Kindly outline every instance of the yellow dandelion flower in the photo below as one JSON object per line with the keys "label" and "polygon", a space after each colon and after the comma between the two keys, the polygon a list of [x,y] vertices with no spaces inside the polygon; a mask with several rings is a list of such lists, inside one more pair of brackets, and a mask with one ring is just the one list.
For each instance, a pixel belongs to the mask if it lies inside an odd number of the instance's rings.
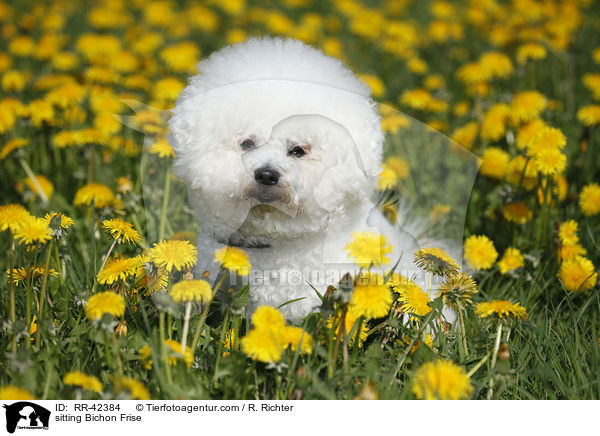
{"label": "yellow dandelion flower", "polygon": [[354,259],[354,263],[362,267],[367,268],[373,266],[389,265],[390,259],[385,256],[392,251],[392,247],[388,243],[387,239],[383,235],[372,232],[353,232],[353,241],[348,244],[345,248],[350,258]]}
{"label": "yellow dandelion flower", "polygon": [[350,309],[355,315],[364,317],[365,319],[380,318],[388,314],[393,300],[389,285],[384,282],[383,277],[375,273],[363,273],[357,278],[351,300]]}
{"label": "yellow dandelion flower", "polygon": [[527,160],[524,156],[518,155],[509,162],[506,173],[506,180],[514,186],[522,186],[524,189],[529,190],[533,189],[537,184],[538,177],[537,179],[538,172],[534,164]]}
{"label": "yellow dandelion flower", "polygon": [[50,125],[55,119],[55,114],[54,109],[51,102],[46,100],[38,99],[30,102],[26,109],[27,113],[33,124],[37,129],[45,125]]}
{"label": "yellow dandelion flower", "polygon": [[139,359],[146,370],[151,370],[153,362],[151,358],[152,354],[152,350],[150,346],[149,345],[145,345],[138,351],[139,357]]}
{"label": "yellow dandelion flower", "polygon": [[528,43],[520,45],[517,49],[517,62],[521,65],[525,65],[528,59],[534,61],[538,60],[543,59],[547,56],[547,52],[544,46],[538,43]]}
{"label": "yellow dandelion flower", "polygon": [[281,333],[281,340],[286,346],[290,346],[292,351],[296,351],[299,345],[301,353],[312,354],[313,349],[314,345],[314,340],[311,335],[310,335],[300,327],[290,326],[285,326]]}
{"label": "yellow dandelion flower", "polygon": [[383,131],[388,133],[395,134],[401,129],[406,128],[410,125],[410,119],[402,114],[397,114],[393,115],[386,115],[381,118],[381,127]]}
{"label": "yellow dandelion flower", "polygon": [[468,85],[472,85],[481,83],[489,81],[492,77],[491,70],[483,66],[480,62],[472,62],[466,64],[458,69],[456,74],[459,79],[464,83]]}
{"label": "yellow dandelion flower", "polygon": [[363,74],[358,77],[363,81],[370,87],[373,97],[377,98],[381,98],[385,95],[386,89],[385,91],[385,86],[382,80],[378,77],[374,75],[368,74]]}
{"label": "yellow dandelion flower", "polygon": [[96,66],[85,68],[84,75],[86,82],[90,83],[106,85],[115,84],[121,80],[121,76],[117,72],[110,68],[106,67]]}
{"label": "yellow dandelion flower", "polygon": [[507,249],[498,264],[501,273],[505,274],[510,271],[513,271],[519,268],[524,266],[524,258],[520,251],[516,248],[511,247]]}
{"label": "yellow dandelion flower", "polygon": [[595,125],[600,124],[600,105],[588,105],[579,109],[577,113],[577,119],[587,126],[591,126]]}
{"label": "yellow dandelion flower", "polygon": [[431,301],[428,294],[418,285],[411,280],[405,279],[402,283],[392,288],[399,294],[399,300],[402,304],[401,308],[405,313],[409,313],[414,315],[423,316],[427,315],[433,309],[427,304]]}
{"label": "yellow dandelion flower", "polygon": [[562,131],[556,128],[547,126],[538,130],[538,131],[527,144],[527,151],[529,156],[535,157],[545,151],[549,151],[562,150],[566,144],[566,138]]}
{"label": "yellow dandelion flower", "polygon": [[464,369],[450,361],[440,360],[436,362],[429,362],[422,365],[415,373],[413,380],[413,384],[412,391],[418,399],[433,400],[459,400],[469,398],[473,390],[470,380]]}
{"label": "yellow dandelion flower", "polygon": [[516,143],[517,147],[521,150],[525,149],[538,134],[541,131],[545,128],[548,127],[544,121],[539,119],[537,119],[522,125],[518,130],[516,139]]}
{"label": "yellow dandelion flower", "polygon": [[20,243],[30,245],[36,243],[40,243],[42,244],[48,242],[52,237],[52,230],[48,227],[48,223],[42,218],[31,216],[26,216],[21,222],[14,232],[15,239]]}
{"label": "yellow dandelion flower", "polygon": [[345,332],[342,332],[342,324],[338,316],[337,320],[332,314],[327,321],[327,326],[330,330],[334,328],[334,320],[337,326],[335,334],[335,339],[336,341],[339,334],[349,336],[352,332],[352,337],[349,338],[349,344],[352,345],[358,336],[358,347],[361,347],[368,336],[368,329],[365,322],[361,322],[359,327],[359,319],[362,317],[354,311],[352,306],[350,306],[344,321]]}
{"label": "yellow dandelion flower", "polygon": [[[26,283],[31,279],[36,280],[44,276],[45,269],[45,265],[36,265],[38,266],[26,268],[24,267],[19,267],[13,268],[13,282],[18,286],[21,282]],[[54,277],[58,276],[58,272],[53,268],[48,268],[48,277]],[[6,270],[6,274],[10,277],[10,268]]]}
{"label": "yellow dandelion flower", "polygon": [[127,392],[130,399],[136,400],[140,400],[145,401],[150,399],[149,393],[145,386],[140,382],[130,377],[121,376],[115,378],[113,384],[116,393],[119,394]]}
{"label": "yellow dandelion flower", "polygon": [[73,81],[68,81],[50,91],[46,96],[48,101],[62,109],[75,105],[79,105],[86,93],[86,88]]}
{"label": "yellow dandelion flower", "polygon": [[197,257],[197,249],[188,241],[167,240],[157,243],[149,250],[149,259],[158,267],[170,272],[174,269],[179,270],[189,269],[196,263]]}
{"label": "yellow dandelion flower", "polygon": [[455,116],[459,118],[464,116],[469,112],[470,106],[469,102],[465,101],[461,101],[457,103],[453,107],[452,111]]}
{"label": "yellow dandelion flower", "polygon": [[426,110],[430,105],[433,99],[433,96],[427,90],[423,89],[414,89],[412,90],[405,90],[402,94],[399,99],[400,103],[409,107],[416,110]]}
{"label": "yellow dandelion flower", "polygon": [[503,103],[499,103],[491,107],[485,114],[482,121],[481,130],[481,135],[483,139],[491,141],[498,141],[505,135],[506,129],[506,121],[510,113],[509,106]]}
{"label": "yellow dandelion flower", "polygon": [[[235,28],[227,32],[226,36],[226,40],[228,44],[232,45],[241,42],[245,41],[247,38],[247,33],[244,29]],[[325,41],[323,45],[323,50],[328,54],[332,56],[338,57],[341,52],[341,47],[336,46],[332,46],[331,41]]]}
{"label": "yellow dandelion flower", "polygon": [[276,362],[280,360],[284,350],[284,344],[280,341],[278,336],[271,329],[261,328],[253,328],[246,336],[241,339],[241,346],[243,352],[253,359],[266,363],[272,362]]}
{"label": "yellow dandelion flower", "polygon": [[579,238],[577,234],[579,227],[577,222],[573,220],[569,220],[560,224],[558,233],[561,243],[567,245],[571,245],[575,244],[579,242]]}
{"label": "yellow dandelion flower", "polygon": [[140,263],[138,258],[115,258],[108,261],[102,270],[98,273],[97,278],[99,284],[106,284],[110,285],[119,280],[124,280],[128,277],[135,275],[138,270]]}
{"label": "yellow dandelion flower", "polygon": [[585,87],[589,89],[592,93],[594,100],[600,100],[600,73],[589,73],[584,75],[582,80]]}
{"label": "yellow dandelion flower", "polygon": [[585,248],[578,243],[573,244],[564,244],[559,247],[557,255],[560,262],[567,260],[573,259],[579,256],[586,256],[587,252]]}
{"label": "yellow dandelion flower", "polygon": [[0,105],[0,133],[4,133],[11,130],[14,126],[16,121],[16,117],[14,111],[4,105]]}
{"label": "yellow dandelion flower", "polygon": [[442,75],[436,74],[432,74],[425,77],[424,82],[423,82],[426,89],[430,90],[434,90],[443,89],[445,86],[445,81]]}
{"label": "yellow dandelion flower", "polygon": [[435,275],[444,276],[452,276],[458,273],[460,269],[459,264],[442,249],[435,247],[427,248],[425,247],[418,250],[414,253],[415,260],[415,264],[419,267]]}
{"label": "yellow dandelion flower", "polygon": [[497,147],[488,147],[483,153],[481,157],[482,161],[480,169],[480,174],[493,178],[502,179],[506,172],[510,158],[509,154],[503,150]]}
{"label": "yellow dandelion flower", "polygon": [[583,188],[579,196],[579,206],[584,215],[589,216],[597,215],[600,211],[600,185],[596,183],[590,183]]}
{"label": "yellow dandelion flower", "polygon": [[[35,175],[35,180],[29,177],[23,180],[28,189],[33,192],[37,196],[41,196],[40,189],[48,200],[54,192],[54,186],[47,177],[37,174],[39,175]],[[24,190],[20,189],[21,193]]]}
{"label": "yellow dandelion flower", "polygon": [[0,387],[0,400],[4,401],[25,400],[33,400],[35,399],[32,394],[28,391],[11,385],[7,385]]}
{"label": "yellow dandelion flower", "polygon": [[155,82],[153,89],[152,94],[154,98],[161,101],[165,100],[168,101],[175,101],[175,100],[185,85],[178,79],[173,77],[168,77]]}
{"label": "yellow dandelion flower", "polygon": [[519,124],[525,122],[527,122],[539,117],[540,113],[547,107],[547,99],[540,93],[536,91],[524,91],[515,94],[510,105],[510,115],[514,124]]}
{"label": "yellow dandelion flower", "polygon": [[205,303],[209,301],[212,297],[212,290],[210,284],[204,280],[184,280],[175,284],[171,289],[170,294],[173,300],[178,303],[192,302]]}
{"label": "yellow dandelion flower", "polygon": [[477,122],[469,122],[464,125],[459,127],[458,127],[452,132],[451,137],[454,141],[466,148],[469,149],[471,148],[477,136],[479,128]]}
{"label": "yellow dandelion flower", "polygon": [[428,70],[428,65],[423,59],[415,57],[411,57],[407,62],[407,69],[411,72],[415,74],[425,74]]}
{"label": "yellow dandelion flower", "polygon": [[76,53],[68,52],[60,52],[52,55],[51,62],[52,66],[55,70],[64,72],[73,70],[79,66],[80,62],[79,58]]}
{"label": "yellow dandelion flower", "polygon": [[507,78],[512,74],[513,70],[512,62],[508,56],[499,52],[491,51],[493,52],[487,52],[481,55],[479,62],[483,68],[491,77],[500,78]]}
{"label": "yellow dandelion flower", "polygon": [[21,92],[25,87],[29,75],[20,71],[13,70],[9,70],[4,73],[1,81],[2,89],[6,91]]}
{"label": "yellow dandelion flower", "polygon": [[493,243],[486,235],[473,235],[467,239],[464,244],[464,256],[470,266],[478,270],[486,270],[491,268],[496,260],[498,255]]}
{"label": "yellow dandelion flower", "polygon": [[390,166],[383,162],[382,166],[382,170],[379,175],[377,189],[383,191],[381,190],[389,189],[393,188],[398,182],[398,177],[394,170]]}
{"label": "yellow dandelion flower", "polygon": [[482,318],[486,318],[492,315],[502,318],[506,316],[508,318],[510,317],[521,320],[527,320],[528,316],[524,307],[520,306],[520,303],[514,303],[504,300],[494,300],[491,302],[486,302],[478,303],[475,308],[475,313]]}
{"label": "yellow dandelion flower", "polygon": [[73,225],[74,221],[69,217],[62,213],[53,212],[49,213],[46,213],[43,219],[44,219],[51,228],[59,227],[64,229],[68,229]]}
{"label": "yellow dandelion flower", "polygon": [[177,341],[170,339],[166,339],[165,344],[172,353],[172,354],[168,359],[169,365],[173,366],[177,364],[177,360],[182,360],[187,367],[190,368],[194,360],[193,353],[190,347],[186,347],[185,351],[182,350],[182,344]]}
{"label": "yellow dandelion flower", "polygon": [[73,371],[66,374],[63,379],[64,385],[77,386],[83,389],[95,392],[101,394],[103,390],[102,385],[100,381],[97,377],[88,375],[79,371]]}
{"label": "yellow dandelion flower", "polygon": [[9,52],[14,55],[21,57],[25,57],[29,56],[33,54],[35,50],[35,43],[33,39],[28,36],[23,35],[16,37],[10,41],[9,46]]}
{"label": "yellow dandelion flower", "polygon": [[592,262],[588,259],[582,256],[575,256],[577,257],[565,260],[561,263],[558,275],[567,290],[574,292],[582,292],[593,288],[596,284],[598,275]]}
{"label": "yellow dandelion flower", "polygon": [[252,316],[251,321],[255,328],[269,330],[267,329],[271,329],[277,332],[281,330],[285,325],[285,320],[283,316],[279,310],[273,307],[269,306],[259,306],[255,311]]}
{"label": "yellow dandelion flower", "polygon": [[123,220],[119,218],[115,218],[113,219],[109,219],[102,221],[102,225],[114,239],[120,243],[122,242],[131,243],[136,245],[141,241],[141,237],[135,229],[132,224]]}
{"label": "yellow dandelion flower", "polygon": [[235,349],[239,349],[239,345],[237,342],[236,334],[234,329],[230,329],[225,335],[224,339],[223,340],[223,347],[225,351],[223,351],[222,356],[223,357],[230,355],[231,351]]}
{"label": "yellow dandelion flower", "polygon": [[527,204],[521,201],[510,203],[502,207],[502,213],[504,217],[507,221],[516,223],[517,224],[524,224],[531,220],[533,214],[531,209],[527,205]]}
{"label": "yellow dandelion flower", "polygon": [[125,194],[131,192],[133,189],[133,184],[129,177],[125,176],[123,177],[119,177],[117,180],[117,189],[119,193]]}
{"label": "yellow dandelion flower", "polygon": [[110,291],[103,292],[100,292],[90,296],[85,306],[86,317],[92,321],[97,321],[101,319],[104,314],[109,314],[117,318],[121,317],[124,313],[125,309],[125,303],[124,298],[120,295]]}
{"label": "yellow dandelion flower", "polygon": [[23,206],[19,204],[9,204],[7,205],[0,206],[0,231],[8,230],[7,229],[14,233],[21,225],[31,217],[30,213]]}
{"label": "yellow dandelion flower", "polygon": [[240,275],[245,276],[249,275],[251,268],[250,260],[248,254],[242,249],[235,247],[222,247],[224,248],[217,249],[214,254],[214,258],[215,262],[220,263],[222,267],[235,272]]}
{"label": "yellow dandelion flower", "polygon": [[95,208],[98,209],[114,205],[116,198],[111,190],[105,185],[98,183],[91,183],[84,186],[77,191],[73,203],[76,206],[90,206],[94,203]]}
{"label": "yellow dandelion flower", "polygon": [[9,154],[16,150],[24,147],[28,144],[28,140],[21,138],[16,138],[6,142],[0,151],[0,161],[5,159]]}
{"label": "yellow dandelion flower", "polygon": [[32,341],[34,340],[33,336],[37,331],[38,328],[37,327],[36,316],[34,315],[30,324],[29,331],[29,336]]}
{"label": "yellow dandelion flower", "polygon": [[159,157],[164,158],[174,157],[175,155],[173,148],[168,142],[166,138],[160,138],[155,141],[150,148],[149,153],[159,155]]}
{"label": "yellow dandelion flower", "polygon": [[477,285],[476,283],[470,275],[463,273],[458,274],[458,275],[447,278],[445,282],[439,287],[436,297],[441,296],[444,304],[453,309],[458,310],[464,309],[468,306],[472,305],[472,296],[478,292]]}
{"label": "yellow dandelion flower", "polygon": [[399,180],[403,180],[407,178],[410,173],[410,169],[408,163],[403,159],[399,157],[391,157],[386,160],[387,166],[391,168],[396,174]]}

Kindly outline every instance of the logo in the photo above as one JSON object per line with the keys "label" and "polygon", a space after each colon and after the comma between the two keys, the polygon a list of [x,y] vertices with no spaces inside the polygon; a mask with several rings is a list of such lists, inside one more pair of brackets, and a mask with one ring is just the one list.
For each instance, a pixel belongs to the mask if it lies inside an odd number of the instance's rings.
{"label": "logo", "polygon": [[14,433],[16,428],[23,429],[48,429],[50,416],[51,412],[43,407],[31,402],[21,401],[8,405],[2,405],[6,410],[6,428],[9,433]]}

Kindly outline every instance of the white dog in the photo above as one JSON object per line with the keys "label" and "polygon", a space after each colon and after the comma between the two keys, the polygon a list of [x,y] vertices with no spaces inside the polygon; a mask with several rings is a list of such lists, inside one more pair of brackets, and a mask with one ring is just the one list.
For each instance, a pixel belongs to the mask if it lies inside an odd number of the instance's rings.
{"label": "white dog", "polygon": [[356,231],[370,231],[383,234],[395,249],[387,255],[394,265],[401,258],[400,269],[412,268],[412,255],[417,246],[414,228],[392,226],[374,206],[373,198],[381,164],[384,138],[375,104],[370,97],[370,89],[339,61],[294,39],[252,39],[221,50],[199,64],[199,74],[192,78],[179,97],[170,122],[170,139],[176,153],[174,173],[186,182],[201,228],[198,244],[200,270],[214,273],[218,267],[213,260],[214,249],[227,245],[242,247],[250,256],[253,270],[248,309],[250,313],[260,305],[280,306],[290,300],[299,300],[280,308],[287,319],[297,322],[321,304],[313,286],[323,294],[329,284],[336,285],[343,274],[357,270],[345,249]]}

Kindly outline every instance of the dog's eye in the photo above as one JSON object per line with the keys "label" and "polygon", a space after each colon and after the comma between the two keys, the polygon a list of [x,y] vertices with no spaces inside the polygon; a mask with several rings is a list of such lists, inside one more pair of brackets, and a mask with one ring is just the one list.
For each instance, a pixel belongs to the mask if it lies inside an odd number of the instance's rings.
{"label": "dog's eye", "polygon": [[288,155],[292,155],[298,158],[299,158],[305,155],[306,153],[306,152],[303,148],[299,146],[294,146],[288,153]]}
{"label": "dog's eye", "polygon": [[255,148],[255,142],[251,139],[245,139],[240,143],[240,147],[245,151]]}

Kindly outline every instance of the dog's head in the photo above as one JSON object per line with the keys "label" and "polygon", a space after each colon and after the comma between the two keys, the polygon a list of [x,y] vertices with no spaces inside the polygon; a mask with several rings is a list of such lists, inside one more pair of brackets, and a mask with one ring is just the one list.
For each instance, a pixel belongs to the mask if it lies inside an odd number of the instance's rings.
{"label": "dog's head", "polygon": [[199,65],[200,74],[193,78],[178,100],[170,122],[170,139],[176,153],[174,170],[188,185],[191,198],[204,230],[210,231],[225,242],[232,236],[250,244],[266,243],[273,238],[290,238],[322,231],[334,220],[340,220],[371,193],[380,170],[383,137],[378,116],[365,85],[357,79],[338,61],[297,41],[277,39],[249,40],[220,51]]}

